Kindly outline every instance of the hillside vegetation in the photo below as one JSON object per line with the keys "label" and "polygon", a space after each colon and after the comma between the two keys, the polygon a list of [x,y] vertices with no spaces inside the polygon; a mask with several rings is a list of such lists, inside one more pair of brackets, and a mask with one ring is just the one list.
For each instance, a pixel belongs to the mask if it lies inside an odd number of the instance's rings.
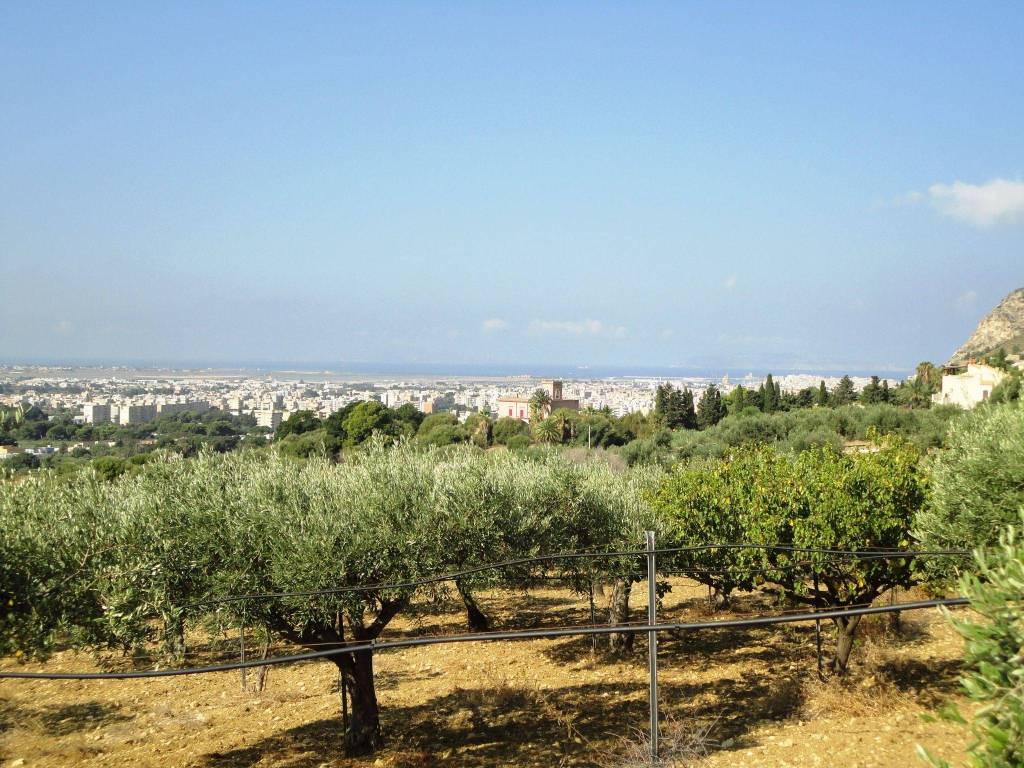
{"label": "hillside vegetation", "polygon": [[[966,479],[996,490],[1014,477],[999,474],[999,456],[1020,449],[1024,431],[1005,428],[1022,413],[1017,403],[982,408],[954,432],[947,448],[926,459],[914,443],[898,436],[899,422],[866,453],[843,454],[827,444],[800,451],[741,441],[723,457],[691,458],[665,470],[656,462],[637,462],[629,468],[601,459],[602,453],[546,449],[485,451],[470,445],[440,448],[378,434],[339,461],[320,454],[298,461],[275,448],[188,457],[162,452],[132,472],[109,480],[92,471],[63,476],[46,470],[0,486],[0,598],[7,608],[0,620],[0,651],[27,659],[74,647],[146,654],[158,643],[164,664],[182,665],[193,643],[209,648],[244,627],[256,637],[338,654],[329,657],[347,683],[350,716],[344,742],[351,755],[376,750],[384,741],[371,651],[344,651],[348,642],[378,639],[418,601],[439,604],[455,596],[467,626],[480,630],[494,625],[478,595],[494,588],[526,590],[554,582],[581,595],[603,585],[607,595],[608,652],[628,657],[634,635],[616,629],[631,621],[630,592],[645,576],[642,557],[618,556],[594,560],[567,559],[464,574],[449,584],[418,581],[482,564],[550,553],[634,549],[652,529],[663,547],[743,542],[751,548],[688,550],[660,557],[661,568],[710,586],[726,610],[735,593],[772,595],[776,605],[840,607],[871,603],[884,593],[920,583],[927,573],[913,557],[837,558],[821,550],[906,549],[952,512],[939,495],[930,503],[930,486],[953,488]],[[999,533],[974,524],[987,515],[985,494],[976,494],[955,515],[960,545],[992,545]],[[828,668],[839,678],[847,672],[859,625],[857,618],[836,618]],[[793,417],[785,414],[737,414],[734,424],[777,424]],[[842,409],[829,410],[829,418],[856,418]],[[231,598],[256,593],[264,598]]]}

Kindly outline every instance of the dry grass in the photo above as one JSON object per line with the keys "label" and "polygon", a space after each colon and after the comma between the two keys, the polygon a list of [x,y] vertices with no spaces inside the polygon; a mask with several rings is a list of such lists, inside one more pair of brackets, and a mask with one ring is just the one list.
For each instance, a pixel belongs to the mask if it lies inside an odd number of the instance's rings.
{"label": "dry grass", "polygon": [[659,726],[658,762],[652,762],[651,730],[635,730],[632,738],[623,738],[612,748],[611,753],[596,760],[601,768],[638,768],[654,765],[670,768],[683,768],[700,765],[721,744],[710,737],[718,720],[686,720],[670,715]]}
{"label": "dry grass", "polygon": [[[273,669],[264,692],[241,692],[237,673],[120,682],[0,681],[0,765],[24,757],[27,766],[250,768],[344,768],[444,766],[630,766],[647,753],[642,732],[647,722],[647,658],[642,638],[632,656],[617,658],[592,653],[588,638],[422,647],[380,654],[375,663],[387,747],[372,758],[347,759],[342,755],[336,669],[326,662]],[[665,765],[814,767],[823,754],[849,765],[862,765],[865,748],[875,768],[908,768],[918,742],[954,758],[963,748],[963,734],[947,724],[924,724],[919,717],[955,692],[961,642],[936,613],[907,614],[899,634],[865,619],[847,680],[820,683],[815,676],[813,627],[808,625],[665,636],[659,649],[663,720],[662,753]],[[497,627],[588,623],[587,600],[558,589],[542,589],[526,594],[495,591],[480,596]],[[463,631],[463,613],[424,602],[415,613],[397,619],[390,636]],[[664,601],[663,614],[668,620],[696,617],[706,602],[706,590],[677,579]],[[52,670],[95,669],[96,661],[87,655],[60,653],[46,665]],[[763,611],[763,596],[738,596],[736,611]],[[638,615],[646,606],[640,589],[633,606]],[[824,625],[826,649],[831,642],[831,626]]]}

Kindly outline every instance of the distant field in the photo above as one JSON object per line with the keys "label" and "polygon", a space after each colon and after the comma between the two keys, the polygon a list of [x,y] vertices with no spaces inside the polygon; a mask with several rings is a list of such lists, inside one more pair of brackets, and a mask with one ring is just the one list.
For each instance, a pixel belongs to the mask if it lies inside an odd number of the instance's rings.
{"label": "distant field", "polygon": [[[551,766],[627,765],[613,761],[629,736],[647,723],[647,664],[645,642],[639,637],[634,655],[620,661],[591,650],[590,638],[423,647],[378,654],[375,666],[387,747],[369,758],[344,758],[335,666],[322,662],[270,669],[263,693],[241,691],[239,672],[132,681],[0,681],[0,756],[13,766],[281,766]],[[865,620],[846,682],[820,683],[816,677],[813,626],[786,625],[751,631],[715,631],[680,638],[664,635],[659,645],[664,738],[669,746],[673,737],[707,728],[708,766],[848,766],[900,768],[916,765],[915,744],[923,743],[949,759],[963,757],[964,732],[945,723],[923,723],[920,716],[956,694],[961,642],[936,611],[905,614],[900,630],[891,629],[885,616]],[[589,622],[588,602],[563,589],[481,593],[480,600],[501,627],[554,626]],[[464,613],[452,606],[422,602],[394,622],[384,637],[463,632]],[[661,613],[666,620],[707,617],[706,588],[674,578]],[[3,669],[64,671],[101,668],[94,657],[65,651],[44,664],[21,665],[9,658],[0,661]],[[765,595],[742,595],[723,617],[776,611]],[[639,618],[646,601],[638,589],[634,599],[634,618]],[[109,658],[106,668],[131,666],[129,659]],[[188,661],[210,660],[209,648]],[[236,640],[226,637],[222,652]]]}

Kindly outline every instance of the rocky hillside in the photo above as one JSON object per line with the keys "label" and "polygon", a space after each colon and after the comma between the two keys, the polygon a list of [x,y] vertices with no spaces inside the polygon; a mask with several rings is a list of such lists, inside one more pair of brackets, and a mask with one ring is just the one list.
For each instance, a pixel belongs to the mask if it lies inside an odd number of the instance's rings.
{"label": "rocky hillside", "polygon": [[1024,287],[1012,292],[980,322],[972,335],[955,353],[948,364],[960,363],[969,358],[985,355],[996,351],[1001,348],[1007,352],[1024,351]]}

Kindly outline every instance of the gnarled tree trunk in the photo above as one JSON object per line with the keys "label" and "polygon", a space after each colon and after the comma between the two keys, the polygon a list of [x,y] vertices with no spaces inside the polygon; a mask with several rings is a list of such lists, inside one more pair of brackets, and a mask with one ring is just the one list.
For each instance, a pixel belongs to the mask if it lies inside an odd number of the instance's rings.
{"label": "gnarled tree trunk", "polygon": [[348,755],[362,755],[370,753],[383,746],[384,742],[380,726],[379,706],[374,688],[372,651],[366,650],[340,656],[335,661],[346,681],[351,704],[348,727],[345,733],[345,750]]}
{"label": "gnarled tree trunk", "polygon": [[847,669],[848,662],[854,643],[856,630],[860,622],[861,616],[852,616],[848,617],[838,617],[833,620],[836,626],[836,643],[835,654],[830,666],[833,673],[837,675],[844,675]]}
{"label": "gnarled tree trunk", "polygon": [[[276,616],[271,625],[279,634],[293,642],[318,651],[336,647],[339,654],[330,657],[338,667],[345,681],[350,703],[348,725],[344,738],[345,753],[352,756],[368,754],[383,746],[384,740],[380,725],[379,708],[374,685],[372,649],[345,652],[346,642],[345,630],[340,612],[333,624],[308,625],[300,630],[295,630],[285,618]],[[350,624],[351,639],[359,644],[366,644],[378,637],[394,616],[406,605],[408,597],[382,601],[376,617],[369,626],[363,624],[361,618]]]}
{"label": "gnarled tree trunk", "polygon": [[[631,583],[629,579],[622,578],[614,581],[612,585],[612,592],[609,603],[609,624],[613,626],[626,624],[629,620],[629,599],[631,588]],[[623,633],[618,632],[609,634],[609,648],[614,653],[625,653],[632,650],[634,635],[630,633]]]}
{"label": "gnarled tree trunk", "polygon": [[463,582],[456,580],[456,587],[462,599],[467,612],[467,625],[470,630],[480,632],[489,630],[490,626],[488,617],[480,608],[473,596],[471,591]]}
{"label": "gnarled tree trunk", "polygon": [[163,637],[163,649],[166,660],[170,663],[183,663],[186,654],[185,625],[184,617],[179,613],[164,616]]}

